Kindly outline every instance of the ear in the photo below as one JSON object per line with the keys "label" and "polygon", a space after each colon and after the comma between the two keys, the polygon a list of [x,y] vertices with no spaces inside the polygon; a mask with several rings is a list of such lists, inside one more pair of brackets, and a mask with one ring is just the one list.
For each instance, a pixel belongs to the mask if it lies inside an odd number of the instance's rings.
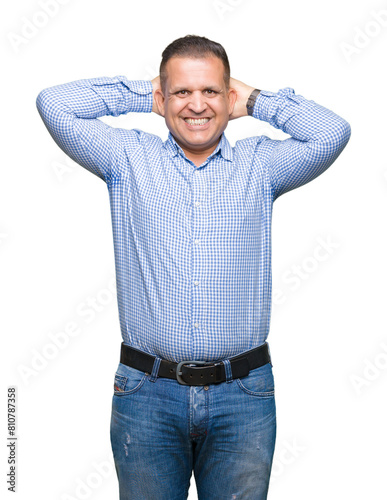
{"label": "ear", "polygon": [[229,115],[231,115],[234,109],[235,104],[237,99],[237,93],[235,89],[234,88],[230,88],[228,92],[229,106]]}
{"label": "ear", "polygon": [[154,99],[155,101],[160,115],[164,117],[165,115],[165,98],[163,93],[161,89],[157,89],[154,94]]}

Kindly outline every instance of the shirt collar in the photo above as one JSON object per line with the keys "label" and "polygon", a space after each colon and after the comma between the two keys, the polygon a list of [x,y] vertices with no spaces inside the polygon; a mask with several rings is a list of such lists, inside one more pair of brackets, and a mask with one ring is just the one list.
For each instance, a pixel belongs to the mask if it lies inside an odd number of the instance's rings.
{"label": "shirt collar", "polygon": [[[223,158],[231,162],[233,158],[232,155],[232,148],[223,131],[220,140],[216,148],[213,152],[209,157],[210,158],[214,156],[219,153]],[[175,156],[180,153],[186,158],[185,154],[181,147],[178,145],[171,132],[169,130],[168,139],[164,142],[163,146],[171,156]]]}

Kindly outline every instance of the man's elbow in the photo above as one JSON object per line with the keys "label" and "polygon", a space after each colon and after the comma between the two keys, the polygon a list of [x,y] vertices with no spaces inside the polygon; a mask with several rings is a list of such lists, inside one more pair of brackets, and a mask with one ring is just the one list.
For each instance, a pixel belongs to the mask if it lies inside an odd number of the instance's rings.
{"label": "man's elbow", "polygon": [[342,152],[346,146],[349,141],[351,134],[351,127],[349,123],[344,119],[340,119],[338,123],[337,127],[334,128],[334,135],[331,148],[331,153],[333,156],[332,160],[334,161]]}
{"label": "man's elbow", "polygon": [[44,117],[46,108],[47,108],[48,96],[48,89],[44,89],[38,93],[36,100],[36,106],[39,113],[42,118]]}
{"label": "man's elbow", "polygon": [[351,128],[350,123],[340,117],[340,119],[336,120],[334,124],[325,131],[319,138],[315,143],[318,152],[329,157],[332,156],[336,157],[340,154],[347,144],[350,138],[351,134]]}
{"label": "man's elbow", "polygon": [[343,146],[341,147],[345,147],[345,146],[348,142],[351,136],[351,125],[346,120],[342,119],[341,118],[340,125],[338,128],[339,141]]}
{"label": "man's elbow", "polygon": [[308,155],[310,163],[322,166],[326,169],[334,162],[341,153],[349,141],[351,134],[351,125],[345,120],[341,118],[322,132],[315,136],[313,140],[308,143]]}
{"label": "man's elbow", "polygon": [[49,87],[40,91],[36,98],[36,106],[41,118],[45,124],[49,129],[53,129],[57,128],[60,123],[63,122],[63,116],[64,106],[58,99],[58,97],[51,87]]}
{"label": "man's elbow", "polygon": [[349,123],[344,119],[340,118],[337,122],[334,127],[331,128],[328,135],[324,141],[320,145],[319,150],[319,154],[324,158],[327,165],[331,165],[338,157],[342,152],[346,146],[350,138],[351,134],[351,127]]}

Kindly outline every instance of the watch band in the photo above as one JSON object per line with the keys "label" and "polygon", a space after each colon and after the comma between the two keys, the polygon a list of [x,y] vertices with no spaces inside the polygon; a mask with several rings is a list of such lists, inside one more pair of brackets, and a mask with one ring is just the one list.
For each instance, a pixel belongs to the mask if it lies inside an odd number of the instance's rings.
{"label": "watch band", "polygon": [[253,110],[256,99],[260,92],[260,90],[258,89],[254,89],[250,95],[248,99],[246,104],[248,116],[249,114],[250,116],[253,114]]}

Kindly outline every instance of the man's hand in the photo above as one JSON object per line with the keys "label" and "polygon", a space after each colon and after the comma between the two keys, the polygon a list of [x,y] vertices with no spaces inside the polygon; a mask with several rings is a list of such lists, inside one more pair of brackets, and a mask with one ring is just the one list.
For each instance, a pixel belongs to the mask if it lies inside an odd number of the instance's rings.
{"label": "man's hand", "polygon": [[153,87],[153,99],[152,112],[154,112],[159,115],[162,116],[160,111],[158,107],[154,96],[155,96],[156,89],[161,91],[160,78],[159,74],[158,76],[151,80]]}
{"label": "man's hand", "polygon": [[229,118],[230,120],[238,118],[244,116],[248,116],[246,104],[249,97],[252,92],[255,88],[247,85],[240,81],[230,77],[230,87],[236,90],[237,94],[237,98],[235,103],[234,108]]}

